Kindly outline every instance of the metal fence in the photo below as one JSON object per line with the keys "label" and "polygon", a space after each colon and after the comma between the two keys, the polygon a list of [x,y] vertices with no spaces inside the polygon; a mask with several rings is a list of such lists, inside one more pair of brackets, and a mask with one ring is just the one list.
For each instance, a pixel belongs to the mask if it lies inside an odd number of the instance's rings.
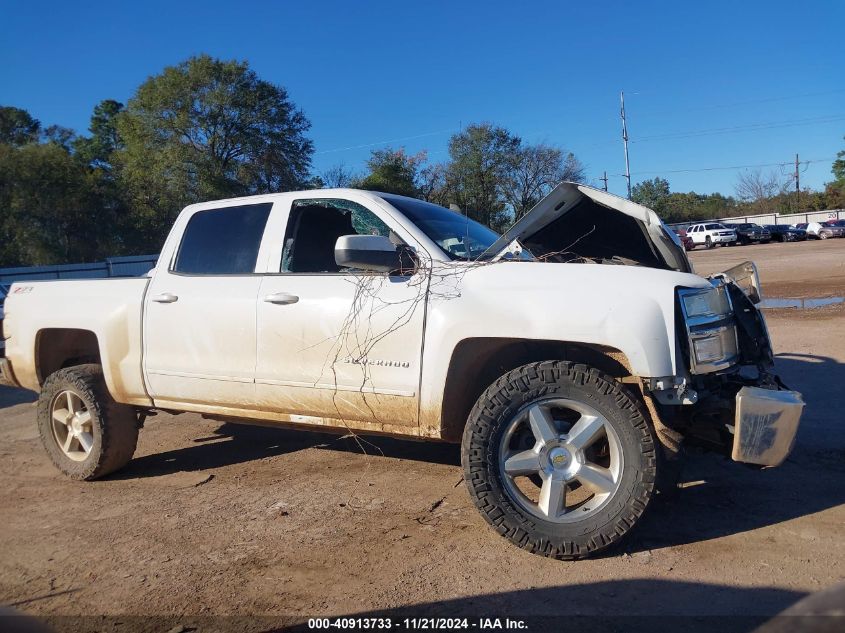
{"label": "metal fence", "polygon": [[690,225],[708,222],[717,222],[725,224],[755,223],[761,225],[791,225],[801,223],[820,222],[831,220],[845,219],[845,209],[835,209],[792,214],[769,213],[702,220],[698,220],[680,223],[674,223],[667,225],[673,229],[685,229]]}
{"label": "metal fence", "polygon": [[157,263],[158,255],[132,256],[108,258],[102,262],[82,264],[75,264],[6,268],[0,269],[0,304],[5,297],[11,284],[20,281],[124,277],[134,277],[146,274]]}

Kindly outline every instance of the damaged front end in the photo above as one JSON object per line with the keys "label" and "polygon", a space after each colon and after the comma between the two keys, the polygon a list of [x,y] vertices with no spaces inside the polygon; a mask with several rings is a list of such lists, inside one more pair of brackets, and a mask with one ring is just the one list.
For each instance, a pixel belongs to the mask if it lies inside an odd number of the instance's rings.
{"label": "damaged front end", "polygon": [[774,356],[768,331],[762,314],[756,305],[760,300],[759,278],[753,263],[747,262],[727,271],[710,277],[711,288],[701,289],[678,288],[677,293],[677,322],[679,357],[685,359],[688,370],[687,376],[674,379],[672,385],[656,383],[649,385],[658,402],[663,422],[689,439],[723,451],[737,461],[765,466],[777,466],[785,460],[792,448],[804,404],[800,393],[788,389],[774,372]]}
{"label": "damaged front end", "polygon": [[[753,262],[746,262],[723,273],[710,276],[708,288],[676,288],[677,375],[642,379],[642,386],[666,451],[676,454],[682,437],[721,451],[738,461],[766,466],[780,465],[790,453],[804,404],[800,393],[788,390],[774,371],[774,357],[765,321],[757,306],[761,298],[759,278]],[[693,271],[680,240],[650,209],[599,190],[574,183],[561,183],[494,243],[479,259],[509,258],[524,248],[537,260],[555,263],[637,266],[688,273]]]}

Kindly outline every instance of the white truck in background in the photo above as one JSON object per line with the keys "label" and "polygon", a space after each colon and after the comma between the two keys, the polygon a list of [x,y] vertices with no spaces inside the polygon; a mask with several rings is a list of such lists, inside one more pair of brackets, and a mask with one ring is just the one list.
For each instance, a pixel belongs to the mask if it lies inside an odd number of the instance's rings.
{"label": "white truck in background", "polygon": [[186,207],[176,220],[154,270],[140,278],[14,283],[5,305],[6,356],[0,359],[2,382],[40,392],[37,423],[46,451],[58,469],[74,479],[91,480],[116,471],[131,459],[143,421],[158,410],[196,412],[213,419],[397,435],[460,443],[468,492],[487,521],[503,536],[537,554],[565,559],[581,558],[616,544],[637,524],[652,499],[658,478],[681,458],[681,441],[697,441],[731,454],[735,460],[771,466],[783,462],[792,447],[803,404],[799,393],[787,390],[773,373],[773,353],[759,302],[759,283],[751,263],[709,279],[695,275],[678,239],[648,208],[583,185],[564,182],[502,236],[452,210],[406,197],[347,189],[294,192],[203,203]]}

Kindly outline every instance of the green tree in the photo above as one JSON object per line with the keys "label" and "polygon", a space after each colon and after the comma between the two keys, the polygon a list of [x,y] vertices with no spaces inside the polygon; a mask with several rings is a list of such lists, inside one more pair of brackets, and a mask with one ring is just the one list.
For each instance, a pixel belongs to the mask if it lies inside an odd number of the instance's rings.
{"label": "green tree", "polygon": [[420,190],[418,183],[420,169],[426,158],[425,152],[409,155],[401,148],[397,150],[387,148],[378,150],[373,150],[367,164],[370,173],[363,178],[358,185],[362,189],[392,193],[413,197],[419,196]]}
{"label": "green tree", "polygon": [[104,100],[95,106],[91,119],[89,130],[92,136],[78,138],[74,145],[74,149],[80,156],[84,160],[93,166],[102,168],[111,171],[112,154],[123,147],[123,143],[117,128],[117,118],[124,108],[123,104],[114,100]]}
{"label": "green tree", "polygon": [[635,202],[651,209],[663,217],[665,206],[669,199],[670,193],[670,189],[668,180],[656,176],[654,179],[643,181],[634,185],[631,191],[631,199]]}
{"label": "green tree", "polygon": [[40,122],[32,117],[27,111],[19,108],[7,106],[0,106],[0,144],[4,144],[14,146],[19,146],[34,142],[37,142],[40,131]]}
{"label": "green tree", "polygon": [[0,266],[10,266],[17,265],[20,261],[19,250],[16,238],[16,219],[13,215],[11,203],[13,190],[14,164],[15,147],[6,143],[0,143]]}
{"label": "green tree", "polygon": [[179,209],[189,203],[217,198],[290,190],[301,187],[308,180],[313,144],[305,135],[311,125],[303,113],[291,102],[285,89],[260,79],[246,62],[224,61],[203,54],[171,67],[144,82],[116,118],[116,129],[123,146],[113,154],[121,186],[129,193],[135,231],[137,250],[157,249]]}
{"label": "green tree", "polygon": [[502,230],[508,223],[511,216],[507,209],[507,200],[504,194],[504,186],[513,157],[521,145],[521,139],[502,128],[486,122],[469,126],[459,133],[452,136],[449,143],[449,152],[451,159],[446,176],[446,180],[449,196],[468,216],[495,229]]}
{"label": "green tree", "polygon": [[0,261],[5,265],[30,265],[94,261],[113,251],[115,247],[112,241],[114,218],[107,214],[95,173],[57,142],[31,143],[20,147],[0,146],[0,232],[4,238],[0,255]]}
{"label": "green tree", "polygon": [[833,181],[826,184],[825,189],[825,198],[827,202],[827,208],[845,208],[845,150],[837,152],[837,159],[832,163],[831,171],[834,177]]}
{"label": "green tree", "polygon": [[77,139],[75,131],[69,128],[59,125],[52,125],[42,130],[41,135],[44,142],[55,144],[70,152]]}
{"label": "green tree", "polygon": [[448,165],[444,163],[432,163],[426,165],[420,169],[418,180],[419,197],[426,201],[448,207],[450,203],[447,182]]}
{"label": "green tree", "polygon": [[844,150],[837,153],[837,159],[833,162],[831,170],[835,180],[837,182],[845,183],[845,150]]}

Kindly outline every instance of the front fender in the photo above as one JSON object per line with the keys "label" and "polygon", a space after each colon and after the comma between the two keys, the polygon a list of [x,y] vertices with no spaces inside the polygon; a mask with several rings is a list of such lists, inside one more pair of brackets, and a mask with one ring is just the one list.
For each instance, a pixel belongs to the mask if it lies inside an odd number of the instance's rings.
{"label": "front fender", "polygon": [[421,418],[438,419],[452,354],[462,340],[482,337],[556,341],[613,347],[626,355],[633,375],[645,377],[671,376],[678,373],[675,339],[675,288],[680,287],[707,287],[710,282],[693,274],[631,266],[521,262],[503,262],[470,267],[451,274],[434,271],[429,293],[421,386]]}

